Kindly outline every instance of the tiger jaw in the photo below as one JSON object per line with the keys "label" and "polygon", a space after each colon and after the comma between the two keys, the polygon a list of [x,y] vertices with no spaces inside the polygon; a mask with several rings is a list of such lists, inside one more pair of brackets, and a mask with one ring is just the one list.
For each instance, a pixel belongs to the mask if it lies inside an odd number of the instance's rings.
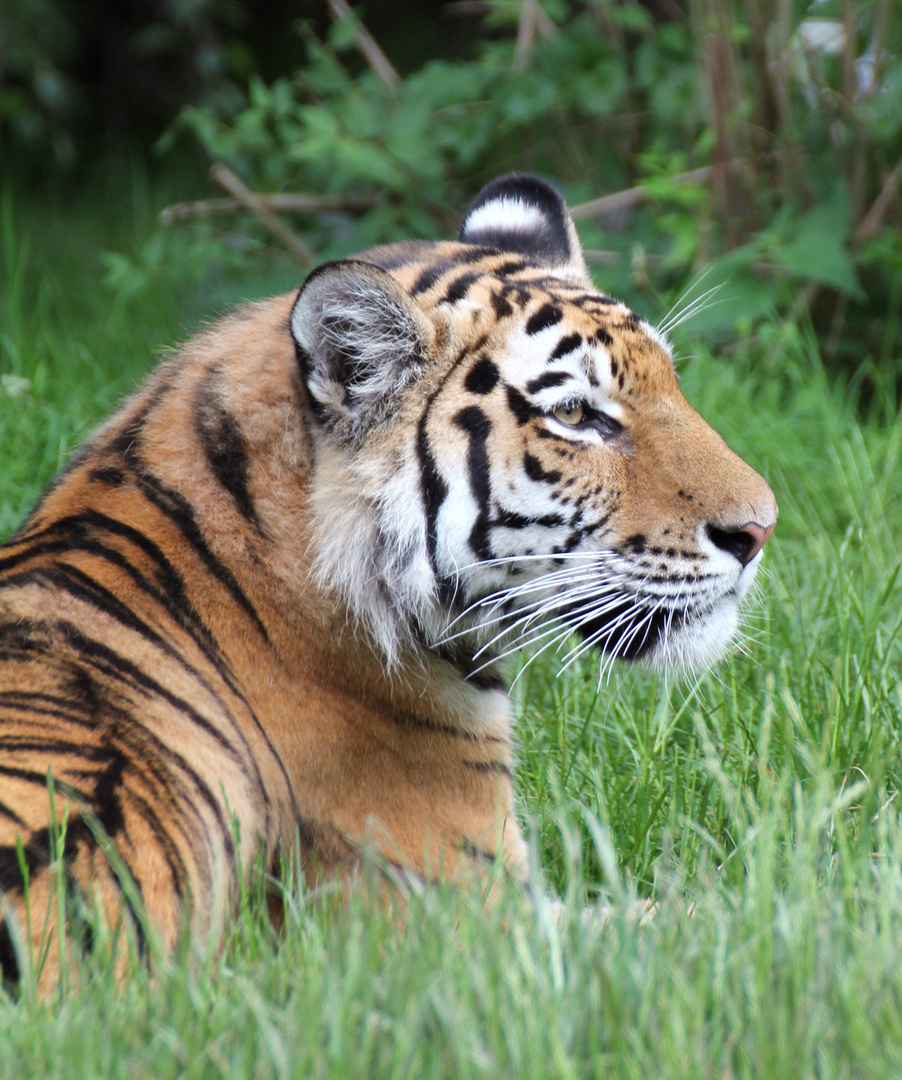
{"label": "tiger jaw", "polygon": [[[725,558],[719,572],[708,574],[702,589],[687,579],[676,578],[655,592],[646,580],[648,575],[638,574],[626,558],[611,551],[555,556],[552,568],[546,568],[549,560],[513,557],[492,562],[485,570],[489,575],[498,564],[533,576],[506,587],[483,589],[484,595],[453,620],[439,642],[466,636],[465,624],[476,632],[474,651],[483,665],[521,649],[528,654],[556,648],[563,667],[593,650],[601,654],[601,671],[610,670],[610,660],[641,661],[654,668],[688,673],[706,668],[725,653],[738,632],[740,605],[749,591],[762,559],[760,552],[746,567],[736,568]],[[478,589],[473,580],[467,580],[468,589]],[[479,566],[468,568],[478,576]]]}

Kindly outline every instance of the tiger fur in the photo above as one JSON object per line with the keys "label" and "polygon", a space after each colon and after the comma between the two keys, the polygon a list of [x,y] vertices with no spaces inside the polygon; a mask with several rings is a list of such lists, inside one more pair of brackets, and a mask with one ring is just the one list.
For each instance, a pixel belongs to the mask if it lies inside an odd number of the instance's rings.
{"label": "tiger fur", "polygon": [[[164,362],[83,448],[0,554],[0,965],[10,979],[38,952],[52,890],[50,772],[57,818],[67,817],[63,862],[71,888],[141,933],[143,915],[169,949],[185,923],[201,939],[220,934],[257,848],[269,866],[297,835],[308,881],[352,876],[367,846],[409,879],[457,875],[486,860],[500,860],[515,878],[525,874],[526,850],[513,810],[511,730],[504,657],[518,645],[578,640],[602,653],[684,669],[707,664],[725,649],[778,511],[770,489],[685,402],[664,336],[591,284],[568,209],[554,189],[534,177],[513,175],[491,183],[472,204],[457,242],[405,242],[320,266],[295,294],[251,304],[206,330]],[[47,986],[58,976],[58,955],[50,948],[40,977]],[[26,867],[32,938],[27,932],[21,864]]]}

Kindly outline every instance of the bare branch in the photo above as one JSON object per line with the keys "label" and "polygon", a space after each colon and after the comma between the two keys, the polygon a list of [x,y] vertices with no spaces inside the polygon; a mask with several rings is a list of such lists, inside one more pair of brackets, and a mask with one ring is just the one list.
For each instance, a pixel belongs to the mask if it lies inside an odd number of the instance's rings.
{"label": "bare branch", "polygon": [[211,179],[230,194],[240,205],[255,217],[304,265],[311,265],[314,261],[313,251],[299,237],[272,212],[261,197],[246,187],[243,183],[228,167],[221,163],[214,163],[210,170]]}
{"label": "bare branch", "polygon": [[[647,201],[650,197],[648,190],[640,185],[582,203],[571,208],[571,215],[576,220],[599,216],[635,207]],[[700,168],[672,176],[668,178],[671,183],[682,184],[707,181],[710,177],[712,170],[710,166]],[[742,162],[731,162],[731,166],[738,166]]]}
{"label": "bare branch", "polygon": [[538,0],[521,0],[521,5],[515,53],[515,65],[518,70],[525,70],[528,64],[529,55],[532,50],[537,34],[548,38],[555,30],[554,25],[542,9]]}
{"label": "bare branch", "polygon": [[[400,77],[376,41],[362,23],[356,19],[355,42],[356,47],[376,74],[390,90],[395,91],[400,81]],[[355,15],[346,0],[327,0],[333,18],[336,22]]]}
{"label": "bare branch", "polygon": [[[257,193],[257,198],[264,207],[273,212],[300,214],[316,214],[326,212],[362,213],[374,206],[376,200],[359,198],[301,193],[278,193],[265,195]],[[236,198],[222,198],[172,204],[160,211],[159,218],[162,224],[169,225],[200,218],[235,215],[246,208]]]}
{"label": "bare branch", "polygon": [[[576,220],[600,216],[641,205],[652,197],[646,187],[640,185],[591,200],[577,205],[571,208],[571,215]],[[712,166],[706,166],[665,177],[668,182],[677,185],[706,182],[712,177]],[[745,158],[737,158],[724,163],[724,168],[731,172],[740,172],[751,169],[753,163]],[[774,163],[780,156],[774,153],[764,153],[753,159],[755,165],[759,166]]]}
{"label": "bare branch", "polygon": [[898,198],[900,185],[902,181],[902,158],[887,178],[879,194],[855,230],[852,240],[854,246],[856,246],[876,233],[880,227],[887,210],[893,199]]}

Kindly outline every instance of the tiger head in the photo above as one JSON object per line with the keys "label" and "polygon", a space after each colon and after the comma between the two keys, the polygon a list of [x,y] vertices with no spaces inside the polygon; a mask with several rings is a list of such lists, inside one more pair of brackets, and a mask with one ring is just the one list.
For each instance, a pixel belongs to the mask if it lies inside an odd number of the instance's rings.
{"label": "tiger head", "polygon": [[322,587],[336,591],[392,664],[407,652],[436,651],[471,674],[523,645],[564,646],[570,658],[595,645],[605,658],[643,659],[658,667],[699,668],[720,655],[737,631],[739,604],[750,588],[778,513],[771,489],[685,401],[666,338],[620,302],[598,292],[588,275],[571,216],[556,190],[534,177],[513,174],[484,188],[465,217],[458,242],[397,244],[324,265],[306,279],[291,313],[291,328],[309,397],[315,460],[312,500],[316,574]]}

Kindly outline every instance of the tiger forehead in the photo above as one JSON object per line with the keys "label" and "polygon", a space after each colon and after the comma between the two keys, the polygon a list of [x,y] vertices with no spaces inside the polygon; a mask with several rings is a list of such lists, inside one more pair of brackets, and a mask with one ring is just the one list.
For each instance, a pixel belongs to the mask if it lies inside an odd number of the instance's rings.
{"label": "tiger forehead", "polygon": [[547,332],[549,360],[554,361],[564,352],[600,346],[611,360],[611,376],[621,393],[644,392],[652,383],[661,391],[676,385],[672,359],[662,339],[641,319],[622,303],[597,291],[589,279],[550,271],[516,254],[451,242],[434,244],[414,242],[376,250],[373,261],[385,268],[423,309],[446,313],[461,338],[490,339],[496,347],[521,329],[528,338]]}

